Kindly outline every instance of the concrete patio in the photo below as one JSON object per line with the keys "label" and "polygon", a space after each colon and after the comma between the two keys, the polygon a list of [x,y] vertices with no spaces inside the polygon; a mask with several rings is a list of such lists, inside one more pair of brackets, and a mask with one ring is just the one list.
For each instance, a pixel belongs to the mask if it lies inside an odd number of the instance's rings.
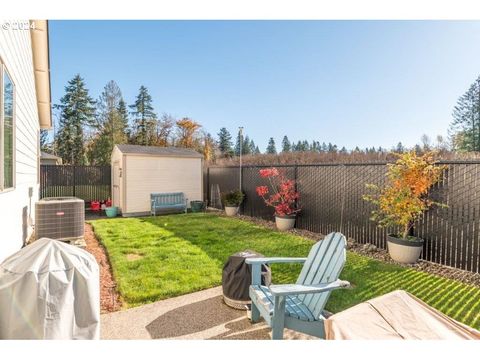
{"label": "concrete patio", "polygon": [[[236,340],[240,339],[249,340],[267,340],[271,338],[270,328],[263,322],[251,324],[246,315],[246,311],[236,310],[229,307],[223,302],[221,286],[156,302],[151,304],[116,312],[101,315],[101,339],[215,339]],[[317,339],[315,338],[285,329],[285,339]]]}

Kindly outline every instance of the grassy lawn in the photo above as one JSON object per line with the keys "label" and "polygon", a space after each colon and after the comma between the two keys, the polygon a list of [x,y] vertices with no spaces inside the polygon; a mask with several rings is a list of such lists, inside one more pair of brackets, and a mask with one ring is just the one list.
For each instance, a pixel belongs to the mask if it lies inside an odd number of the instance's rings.
{"label": "grassy lawn", "polygon": [[[222,268],[229,255],[244,249],[255,250],[267,256],[306,256],[312,244],[310,240],[289,234],[276,232],[244,221],[200,213],[141,218],[109,219],[91,221],[97,236],[107,249],[120,292],[127,306],[131,307],[220,285]],[[337,312],[366,300],[397,289],[404,289],[446,314],[475,328],[480,329],[480,288],[466,285],[458,282],[411,269],[384,263],[349,252],[346,265],[340,277],[354,284],[354,289],[334,291],[326,307],[328,311]],[[273,265],[272,270],[274,283],[294,283],[302,265]]]}

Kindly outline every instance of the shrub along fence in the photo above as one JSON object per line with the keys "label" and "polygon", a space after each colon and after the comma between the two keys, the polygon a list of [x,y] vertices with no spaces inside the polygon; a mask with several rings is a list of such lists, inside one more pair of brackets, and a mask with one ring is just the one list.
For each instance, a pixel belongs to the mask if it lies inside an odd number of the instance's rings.
{"label": "shrub along fence", "polygon": [[[380,185],[384,184],[387,168],[386,163],[367,163],[363,164],[286,165],[275,166],[290,178],[296,180],[300,197],[299,204],[302,209],[297,220],[296,227],[314,232],[326,234],[333,231],[339,231],[361,243],[371,243],[386,250],[386,235],[390,230],[378,228],[370,218],[373,206],[361,197],[368,192],[365,185],[369,183]],[[431,208],[415,226],[414,235],[426,240],[421,258],[437,263],[474,272],[480,272],[480,161],[466,162],[446,161],[447,168],[438,184],[431,189],[431,196],[437,201],[448,204],[447,208]],[[241,214],[273,220],[273,209],[266,207],[254,189],[260,185],[267,185],[266,180],[259,177],[259,170],[266,166],[247,166],[242,168],[242,189],[246,197],[241,209]],[[212,199],[212,190],[218,186],[221,192],[238,189],[240,171],[238,167],[209,167],[205,174],[205,193],[208,199]]]}
{"label": "shrub along fence", "polygon": [[70,196],[74,196],[89,202],[96,200],[105,200],[111,197],[111,166],[84,166],[62,165],[41,165],[40,174],[40,198],[51,197]]}

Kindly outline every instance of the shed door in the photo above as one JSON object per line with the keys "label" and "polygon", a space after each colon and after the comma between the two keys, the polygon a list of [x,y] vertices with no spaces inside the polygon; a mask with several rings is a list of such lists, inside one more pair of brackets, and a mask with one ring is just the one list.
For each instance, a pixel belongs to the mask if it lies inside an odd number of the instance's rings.
{"label": "shed door", "polygon": [[115,161],[113,168],[113,189],[112,193],[113,199],[113,206],[120,207],[120,170],[119,163]]}

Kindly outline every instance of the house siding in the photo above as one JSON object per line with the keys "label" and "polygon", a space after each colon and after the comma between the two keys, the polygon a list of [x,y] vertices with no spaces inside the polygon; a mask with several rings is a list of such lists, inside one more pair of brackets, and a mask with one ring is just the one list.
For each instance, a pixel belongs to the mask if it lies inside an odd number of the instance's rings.
{"label": "house siding", "polygon": [[32,235],[35,216],[34,211],[34,205],[38,198],[39,191],[38,176],[39,148],[39,122],[37,108],[30,34],[28,30],[5,30],[0,28],[0,57],[6,68],[15,86],[15,107],[14,111],[15,133],[15,167],[14,188],[0,193],[0,221],[1,225],[0,246],[0,262],[4,259],[21,248],[25,241]]}
{"label": "house siding", "polygon": [[188,200],[202,200],[203,196],[202,185],[202,158],[183,158],[133,155],[127,153],[126,158],[124,173],[126,204],[124,212],[129,214],[150,212],[150,193],[157,192],[183,192]]}

